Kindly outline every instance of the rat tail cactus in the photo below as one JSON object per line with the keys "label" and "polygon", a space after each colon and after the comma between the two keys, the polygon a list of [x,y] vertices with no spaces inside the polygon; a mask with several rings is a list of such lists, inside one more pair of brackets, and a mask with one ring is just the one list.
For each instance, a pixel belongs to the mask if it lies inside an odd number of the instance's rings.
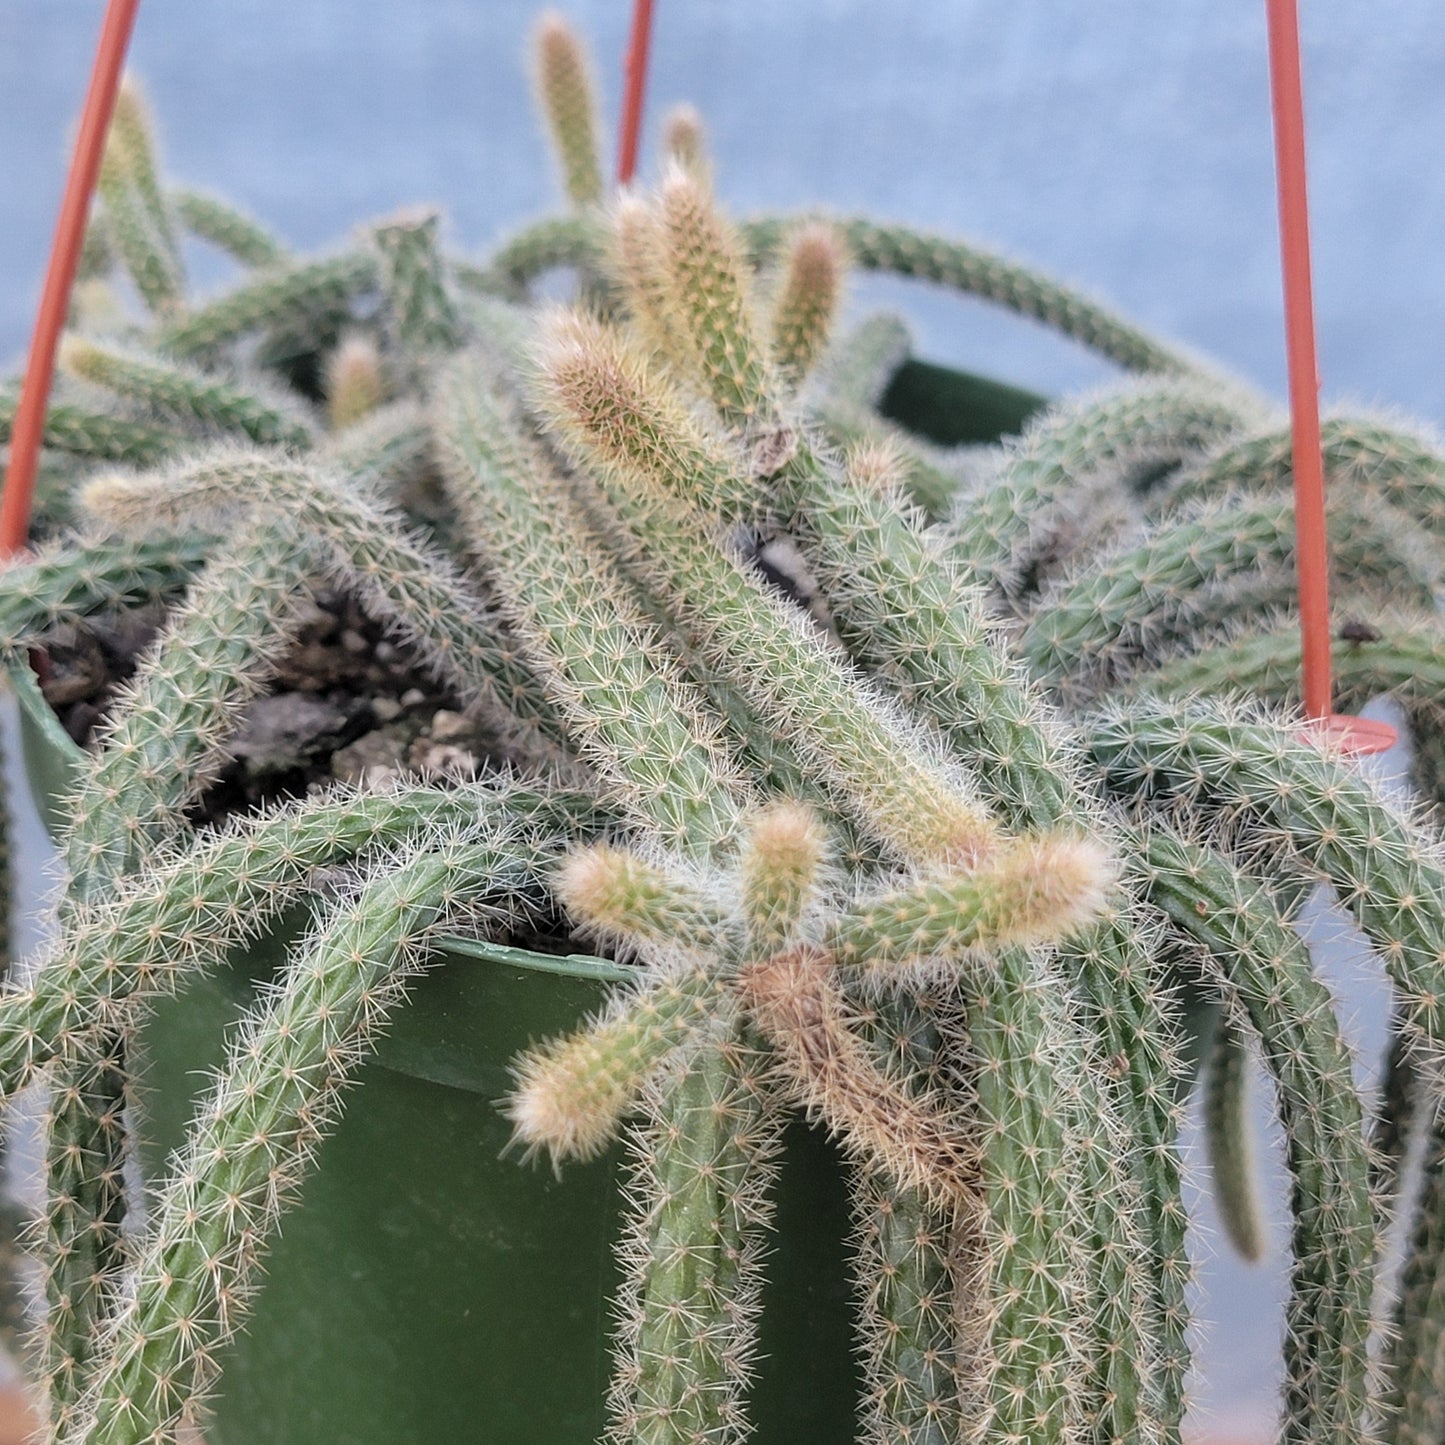
{"label": "rat tail cactus", "polygon": [[[125,287],[75,308],[45,446],[77,526],[0,569],[0,641],[9,667],[132,608],[165,614],[79,767],[61,840],[69,876],[53,945],[0,991],[0,1104],[46,1086],[46,1204],[33,1232],[42,1298],[38,1364],[53,1445],[174,1445],[227,1399],[226,1360],[252,1313],[265,1257],[382,1034],[459,931],[545,970],[558,963],[510,944],[588,945],[626,974],[592,1014],[532,1035],[500,1100],[518,1158],[571,1177],[599,1158],[623,1161],[611,1381],[596,1424],[615,1445],[732,1445],[767,1432],[770,1274],[797,1130],[831,1138],[851,1219],[855,1437],[868,1445],[1180,1445],[1190,1388],[1190,1254],[1178,1130],[1201,1050],[1211,1174],[1231,1242],[1252,1259],[1266,1243],[1248,1101],[1259,1072],[1284,1135],[1289,1269],[1279,1438],[1291,1445],[1403,1445],[1440,1436],[1444,1152],[1436,1123],[1445,1019],[1445,853],[1436,824],[1315,743],[1290,713],[1299,661],[1287,436],[1269,404],[1068,287],[975,246],[857,217],[725,218],[696,114],[669,117],[659,184],[608,196],[591,68],[577,34],[555,14],[538,25],[534,73],[568,206],[475,261],[455,255],[435,212],[392,215],[328,256],[298,256],[226,202],[162,182],[146,111],[132,86],[118,105],[84,263],[95,287],[123,270],[145,319],[115,321]],[[476,780],[325,788],[214,827],[194,818],[247,717],[327,593],[341,594],[494,739]],[[1445,457],[1431,439],[1383,418],[1329,419],[1342,704],[1391,691],[1410,712],[1429,803],[1441,805]],[[911,343],[895,316],[842,324],[849,270],[886,271],[982,298],[1055,328],[1136,375],[1087,398],[1037,406],[1020,433],[957,450],[913,434],[888,410]],[[311,919],[228,1036],[222,1062],[137,1221],[128,1189],[149,1016],[300,907]],[[1380,1100],[1362,1094],[1340,1012],[1295,926],[1302,897],[1325,881],[1378,955],[1394,996],[1390,1071]],[[245,274],[202,302],[188,295],[182,234],[226,251]],[[577,305],[534,304],[531,283],[557,267],[577,272]],[[1392,1296],[1381,1241],[1394,1215],[1409,1215],[1407,1260]],[[13,426],[15,394],[0,388],[0,438]]]}

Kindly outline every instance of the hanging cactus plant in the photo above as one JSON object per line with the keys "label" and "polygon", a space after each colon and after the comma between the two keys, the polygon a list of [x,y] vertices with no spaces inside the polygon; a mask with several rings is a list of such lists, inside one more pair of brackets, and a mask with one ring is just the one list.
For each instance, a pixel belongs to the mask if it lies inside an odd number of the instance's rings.
{"label": "hanging cactus plant", "polygon": [[[1445,1408],[1439,1323],[1445,1211],[1436,1091],[1445,1036],[1445,848],[1441,847],[1445,449],[1370,417],[1329,420],[1339,680],[1347,706],[1390,691],[1410,714],[1425,807],[1408,807],[1303,732],[1293,712],[1298,662],[1288,441],[1270,404],[1050,279],[973,246],[859,218],[770,217],[736,226],[718,208],[698,117],[674,116],[657,185],[606,196],[586,57],[555,16],[540,26],[536,75],[571,207],[472,263],[450,254],[431,213],[389,218],[341,254],[300,259],[225,202],[161,182],[146,112],[131,90],[118,108],[45,446],[66,465],[55,536],[0,573],[0,641],[12,670],[65,627],[143,605],[168,609],[68,796],[58,941],[0,996],[0,1099],[44,1081],[48,1106],[36,1361],[49,1437],[60,1445],[171,1443],[227,1388],[216,1354],[245,1325],[264,1256],[354,1075],[446,934],[513,939],[522,920],[556,919],[630,971],[595,1018],[516,1057],[506,1109],[521,1153],[563,1170],[623,1140],[630,1165],[609,1412],[617,1445],[717,1445],[745,1440],[783,1127],[800,1112],[842,1146],[853,1213],[862,1442],[1157,1445],[1180,1441],[1188,1389],[1189,1263],[1177,1136],[1190,1079],[1186,992],[1223,1010],[1204,1072],[1212,1171],[1230,1239],[1249,1257],[1264,1247],[1244,1084],[1257,1057],[1285,1136],[1292,1234],[1280,1439],[1333,1445],[1438,1440]],[[317,588],[343,591],[489,727],[504,765],[474,781],[323,794],[204,829],[189,814],[297,638]],[[1042,408],[1018,436],[953,450],[924,440],[878,410],[909,343],[894,317],[839,325],[850,268],[888,271],[985,298],[1059,330],[1133,373],[1109,392]],[[150,1000],[178,990],[300,903],[313,921],[227,1043],[226,1060],[136,1227],[126,1216],[135,1043]],[[1314,884],[1329,883],[1384,963],[1395,996],[1393,1060],[1379,1101],[1361,1095],[1336,1007],[1293,923]],[[229,253],[248,274],[217,299],[190,300],[177,239],[187,233]],[[1403,1208],[1415,1214],[1391,1327],[1381,1325],[1383,1228]],[[577,270],[576,305],[533,305],[531,282],[558,266]],[[118,327],[101,291],[123,274],[147,313]],[[1402,1200],[1399,1161],[1418,1135],[1426,1165],[1418,1199]],[[420,483],[445,497],[439,510],[413,507]]]}

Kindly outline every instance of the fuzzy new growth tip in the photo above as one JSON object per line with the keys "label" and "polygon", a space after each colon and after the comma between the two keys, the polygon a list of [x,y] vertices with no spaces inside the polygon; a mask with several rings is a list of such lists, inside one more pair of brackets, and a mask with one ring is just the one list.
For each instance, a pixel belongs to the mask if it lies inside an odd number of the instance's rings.
{"label": "fuzzy new growth tip", "polygon": [[786,253],[783,276],[771,320],[771,349],[773,360],[787,383],[795,387],[807,376],[827,346],[840,305],[847,256],[840,233],[822,221],[804,224],[793,236]]}
{"label": "fuzzy new growth tip", "polygon": [[905,885],[859,901],[834,923],[830,937],[840,963],[873,971],[994,951],[1004,947],[1060,941],[1100,915],[1117,880],[1117,867],[1111,855],[1098,841],[1066,832],[1027,836],[1001,848],[973,869],[944,872],[932,871]]}
{"label": "fuzzy new growth tip", "polygon": [[937,1207],[947,1210],[977,1207],[978,1151],[959,1118],[944,1109],[937,1095],[913,1091],[870,1054],[838,986],[832,956],[816,946],[803,945],[742,969],[738,986],[752,1017],[773,1043],[791,1088],[806,1108],[841,1136],[848,1148],[881,1169],[905,1189],[917,1190]]}
{"label": "fuzzy new growth tip", "polygon": [[738,863],[743,909],[753,950],[762,953],[781,947],[796,929],[825,862],[828,839],[821,823],[813,809],[792,800],[781,800],[762,808],[749,822]]}
{"label": "fuzzy new growth tip", "polygon": [[584,207],[601,202],[604,191],[596,137],[597,127],[595,94],[587,57],[577,33],[559,13],[549,11],[540,18],[535,32],[536,84],[546,122],[563,171],[565,190],[575,206]]}
{"label": "fuzzy new growth tip", "polygon": [[554,892],[576,921],[608,941],[630,946],[669,943],[699,949],[715,946],[727,923],[723,908],[697,878],[689,877],[675,860],[669,867],[608,844],[599,844],[573,851],[558,870]]}

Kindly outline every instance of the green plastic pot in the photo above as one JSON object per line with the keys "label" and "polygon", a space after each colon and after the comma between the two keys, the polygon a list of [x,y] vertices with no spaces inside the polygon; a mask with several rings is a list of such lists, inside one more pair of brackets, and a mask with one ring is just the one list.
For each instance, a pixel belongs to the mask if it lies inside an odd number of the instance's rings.
{"label": "green plastic pot", "polygon": [[[269,1257],[268,1276],[245,1333],[226,1349],[207,1440],[216,1445],[426,1445],[458,1440],[480,1445],[590,1445],[603,1431],[621,1165],[617,1150],[556,1180],[550,1171],[501,1157],[511,1132],[498,1106],[509,1086],[508,1062],[529,1043],[577,1025],[625,970],[589,959],[551,959],[449,939],[366,1067]],[[852,1335],[853,1289],[847,1266],[848,1209],[843,1169],[831,1144],[797,1120],[790,1126],[777,1199],[777,1230],[764,1297],[760,1362],[751,1402],[757,1445],[852,1442],[859,1386]],[[220,973],[159,1004],[141,1036],[142,1170],[151,1179],[179,1142],[208,1073],[222,1062],[225,1030],[279,963],[294,926],[250,948]],[[1042,399],[1015,388],[909,361],[887,391],[887,414],[937,441],[986,440],[1016,429]],[[47,827],[56,828],[80,755],[26,673],[16,677],[25,768]]]}
{"label": "green plastic pot", "polygon": [[[508,1062],[529,1043],[575,1026],[626,970],[584,959],[556,959],[448,939],[361,1075],[269,1257],[268,1277],[245,1333],[226,1349],[207,1439],[215,1445],[410,1445],[457,1439],[484,1445],[590,1445],[603,1430],[621,1174],[619,1151],[555,1176],[502,1156],[511,1131],[498,1106],[509,1087]],[[778,1196],[779,1228],[764,1305],[763,1361],[753,1395],[759,1442],[851,1441],[857,1386],[851,1351],[846,1188],[840,1163],[828,1141],[799,1122],[790,1126]],[[222,1057],[225,1030],[280,961],[293,930],[280,931],[156,1008],[141,1040],[141,1163],[148,1178],[181,1141],[195,1098]],[[48,827],[54,828],[79,756],[27,673],[16,676],[25,769]]]}

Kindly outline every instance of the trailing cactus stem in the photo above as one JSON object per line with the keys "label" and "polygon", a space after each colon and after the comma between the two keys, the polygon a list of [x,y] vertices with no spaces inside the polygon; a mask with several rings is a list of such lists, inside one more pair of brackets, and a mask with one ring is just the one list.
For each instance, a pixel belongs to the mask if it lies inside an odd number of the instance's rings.
{"label": "trailing cactus stem", "polygon": [[179,188],[170,192],[170,200],[180,221],[194,235],[223,251],[245,266],[252,268],[279,266],[288,260],[286,249],[262,225],[220,198],[191,189]]}
{"label": "trailing cactus stem", "polygon": [[217,381],[196,371],[98,344],[74,335],[66,337],[59,352],[62,369],[176,420],[200,422],[261,444],[305,450],[313,443],[312,427],[292,408],[281,407],[232,384]]}
{"label": "trailing cactus stem", "polygon": [[597,141],[597,108],[589,64],[580,42],[570,25],[559,15],[550,11],[537,23],[535,72],[537,89],[555,151],[561,163],[566,194],[575,207],[586,208],[602,202],[604,191]]}
{"label": "trailing cactus stem", "polygon": [[1428,1126],[1423,1164],[1424,1182],[1415,1210],[1413,1227],[1394,1312],[1388,1354],[1390,1388],[1385,1407],[1392,1445],[1436,1445],[1445,1431],[1445,1281],[1445,1129],[1437,1117]]}
{"label": "trailing cactus stem", "polygon": [[[820,467],[792,467],[782,479],[781,508],[833,605],[836,625],[858,658],[888,672],[913,706],[934,719],[956,751],[978,769],[980,784],[1012,828],[1072,828],[1091,835],[1102,831],[1060,725],[1002,651],[987,621],[980,594],[955,563],[931,550],[899,492],[887,455],[856,453],[842,475]],[[1128,1063],[1117,1101],[1142,1144],[1136,1158],[1153,1252],[1155,1311],[1161,1334],[1157,1400],[1144,1389],[1153,1364],[1143,1347],[1144,1311],[1134,1306],[1139,1279],[1128,1277],[1131,1245],[1119,1246],[1128,1222],[1107,1217],[1116,1206],[1113,1155],[1098,1134],[1083,1160],[1094,1181],[1088,1193],[1099,1220],[1095,1233],[1117,1270],[1099,1297],[1097,1327],[1086,1345],[1098,1363],[1092,1388],[1101,1429],[1112,1419],[1124,1434],[1136,1427],[1130,1414],[1143,1398],[1141,1427],[1155,1421],[1170,1439],[1177,1433],[1187,1361],[1185,1288],[1188,1274],[1172,1094],[1172,1053],[1159,975],[1145,935],[1127,914],[1112,914],[1064,945],[1066,965],[1098,1009],[1106,1058]],[[1098,1093],[1103,1087],[1088,1069],[1077,1087]],[[1029,978],[1029,962],[1010,952],[1009,966]],[[1111,1107],[1107,1094],[1086,1106],[1096,1116]],[[1025,1034],[1032,1038],[1043,1022],[1037,1014]],[[1132,1351],[1122,1343],[1138,1336],[1141,1347]]]}
{"label": "trailing cactus stem", "polygon": [[455,686],[466,702],[484,706],[501,731],[524,753],[554,762],[566,735],[536,681],[484,603],[446,560],[411,538],[398,517],[342,486],[333,472],[244,452],[220,452],[182,466],[171,476],[100,478],[86,489],[83,501],[91,512],[122,528],[142,529],[159,525],[219,525],[255,513],[254,526],[288,536],[297,531],[309,540],[314,574],[332,577],[356,592],[362,605],[415,647],[432,671]]}
{"label": "trailing cactus stem", "polygon": [[161,1191],[135,1264],[124,1279],[107,1332],[105,1357],[68,1439],[76,1445],[134,1445],[165,1438],[195,1414],[199,1399],[215,1375],[214,1351],[242,1325],[258,1259],[276,1230],[278,1215],[302,1181],[314,1149],[338,1111],[340,1091],[405,993],[405,980],[425,964],[430,939],[492,898],[504,895],[538,867],[525,844],[504,832],[489,842],[440,842],[368,884],[356,897],[332,909],[288,964],[276,988],[245,1021],[212,1096],[202,1104]]}
{"label": "trailing cactus stem", "polygon": [[1393,1217],[1400,1189],[1401,1178],[1420,1107],[1423,1093],[1409,1033],[1393,1021],[1376,1106],[1370,1122],[1371,1190],[1382,1232]]}
{"label": "trailing cactus stem", "polygon": [[796,934],[828,858],[829,841],[815,811],[800,803],[785,799],[767,805],[749,820],[737,867],[742,913],[747,925],[750,953],[764,957]]}
{"label": "trailing cactus stem", "polygon": [[[1385,691],[1409,705],[1429,712],[1445,694],[1445,643],[1433,618],[1368,612],[1363,620],[1370,634],[1359,640],[1337,635],[1332,642],[1331,659],[1337,709],[1350,712]],[[1177,696],[1238,694],[1283,703],[1296,703],[1300,698],[1302,638],[1298,619],[1288,619],[1279,626],[1169,657],[1152,670],[1142,671],[1128,681],[1131,691]]]}
{"label": "trailing cactus stem", "polygon": [[519,823],[588,828],[594,815],[591,800],[577,795],[477,784],[445,789],[415,788],[389,795],[326,797],[248,822],[240,829],[201,840],[191,848],[128,879],[102,901],[74,912],[62,937],[27,981],[0,993],[0,1105],[10,1100],[51,1062],[85,1055],[106,1032],[133,1029],[136,1013],[146,1000],[175,991],[191,978],[206,973],[308,891],[317,871],[379,850],[399,848],[418,837],[470,824],[481,814],[497,813]]}
{"label": "trailing cactus stem", "polygon": [[[1445,461],[1436,445],[1397,426],[1370,418],[1328,417],[1321,427],[1323,457],[1331,490],[1370,491],[1406,511],[1435,533],[1445,518]],[[1229,491],[1281,492],[1287,490],[1292,480],[1292,442],[1288,429],[1256,434],[1227,445],[1175,479],[1159,496],[1160,506],[1172,509],[1205,501]]]}
{"label": "trailing cactus stem", "polygon": [[1363,1121],[1349,1056],[1327,988],[1316,978],[1308,950],[1280,916],[1264,889],[1217,853],[1157,830],[1144,839],[1137,863],[1149,899],[1202,948],[1204,964],[1260,1037],[1263,1061],[1274,1078],[1292,1180],[1294,1243],[1286,1339],[1287,1382],[1282,1440],[1293,1445],[1362,1445],[1372,1438],[1366,1423],[1369,1341],[1376,1249]]}
{"label": "trailing cactus stem", "polygon": [[1204,1115],[1205,1138],[1214,1186],[1214,1199],[1226,1237],[1242,1259],[1253,1264],[1263,1258],[1266,1246],[1248,1091],[1249,1052],[1244,1040],[1228,1017],[1218,1027],[1205,1070],[1204,1087],[1205,1102]]}
{"label": "trailing cactus stem", "polygon": [[[122,697],[102,750],[87,757],[73,795],[63,850],[71,873],[69,911],[103,895],[179,824],[181,810],[213,773],[231,723],[292,640],[312,545],[308,538],[278,539],[252,530],[210,565]],[[106,1031],[58,1070],[52,1086],[46,1185],[53,1205],[45,1223],[46,1363],[52,1420],[62,1422],[70,1412],[99,1327],[104,1279],[115,1266],[124,1209],[124,1039]]]}
{"label": "trailing cactus stem", "polygon": [[431,354],[454,351],[465,337],[462,321],[446,289],[437,238],[440,219],[435,211],[403,216],[374,228],[373,236],[382,259],[381,284],[399,349],[413,366]]}
{"label": "trailing cactus stem", "polygon": [[891,1077],[871,1056],[833,976],[834,959],[816,946],[802,945],[743,968],[738,985],[750,1015],[772,1041],[794,1092],[812,1116],[824,1122],[854,1156],[888,1175],[900,1189],[919,1193],[930,1206],[946,1213],[975,1213],[979,1196],[977,1145],[962,1117],[951,1114],[940,1097],[913,1092],[902,1079]]}
{"label": "trailing cactus stem", "polygon": [[1033,421],[1023,436],[1005,450],[998,474],[978,493],[960,492],[954,502],[954,515],[940,537],[940,545],[974,580],[1016,592],[1034,556],[1049,545],[1050,535],[1071,517],[1083,514],[1104,483],[1116,485],[1135,468],[1185,460],[1245,423],[1239,402],[1196,384],[1153,382],[1052,410]]}
{"label": "trailing cactus stem", "polygon": [[[841,233],[853,264],[863,269],[911,277],[975,296],[1037,320],[1132,371],[1198,376],[1202,370],[1194,360],[1166,346],[1099,304],[1047,276],[980,247],[900,226],[879,224],[865,217],[821,217]],[[515,236],[494,255],[486,283],[515,289],[556,266],[595,265],[603,245],[601,230],[591,217],[544,221]],[[754,260],[775,256],[799,221],[794,215],[746,220],[739,229]]]}
{"label": "trailing cactus stem", "polygon": [[[1271,618],[1296,595],[1293,505],[1271,501],[1246,507],[1216,506],[1194,519],[1172,521],[1143,543],[1101,563],[1097,558],[1039,601],[1019,644],[1035,669],[1061,687],[1099,684],[1141,658],[1144,662],[1212,620],[1236,627],[1262,614]],[[1388,506],[1345,498],[1331,507],[1331,520],[1339,539],[1331,560],[1337,582],[1388,587],[1417,605],[1432,606],[1445,587],[1441,560],[1412,545],[1408,524]],[[1257,595],[1248,599],[1227,593],[1222,583],[1252,583]]]}
{"label": "trailing cactus stem", "polygon": [[[1042,274],[975,245],[896,225],[881,224],[864,217],[823,217],[844,239],[853,264],[861,269],[911,277],[979,297],[1036,320],[1133,371],[1199,375],[1200,364],[1151,337],[1092,300]],[[771,218],[744,223],[743,234],[753,254],[774,254],[783,243],[788,222]]]}
{"label": "trailing cactus stem", "polygon": [[[63,402],[48,407],[43,438],[44,447],[74,456],[121,462],[137,466],[151,465],[188,444],[187,436],[149,423],[137,422]],[[13,430],[17,401],[13,394],[0,394],[0,444],[8,444]]]}
{"label": "trailing cactus stem", "polygon": [[109,538],[88,540],[81,544],[55,544],[22,561],[13,561],[0,569],[0,656],[13,663],[22,647],[49,629],[101,611],[140,606],[178,596],[214,550],[214,538],[190,536],[182,538]]}
{"label": "trailing cactus stem", "polygon": [[101,749],[87,758],[73,796],[64,850],[72,878],[70,900],[78,904],[100,896],[141,861],[144,853],[177,825],[182,808],[201,790],[217,763],[229,729],[292,642],[313,561],[314,542],[304,534],[285,540],[266,528],[250,528],[210,563],[121,697]]}
{"label": "trailing cactus stem", "polygon": [[[684,490],[695,478],[676,469],[692,449],[687,434],[674,430],[672,419],[681,403],[645,372],[617,338],[582,317],[570,317],[557,326],[546,354],[546,399],[576,450],[601,454],[609,496],[636,540],[633,560],[653,590],[682,621],[689,641],[800,749],[815,777],[880,838],[907,859],[974,859],[990,850],[996,834],[961,768],[945,760],[929,738],[822,646],[795,612],[731,559],[710,537],[704,519],[671,491]],[[628,439],[641,428],[621,425],[625,415],[656,421],[655,435],[639,462],[628,456]]]}
{"label": "trailing cactus stem", "polygon": [[908,357],[913,347],[912,333],[905,319],[891,312],[879,312],[867,316],[850,331],[833,342],[822,363],[822,376],[830,403],[847,410],[871,411],[877,407],[898,369]]}
{"label": "trailing cactus stem", "polygon": [[620,1248],[623,1276],[618,1312],[621,1321],[609,1438],[616,1445],[741,1445],[748,1432],[742,1402],[756,1345],[758,1298],[783,1117],[763,1091],[762,1060],[731,1030],[723,1019],[712,1036],[678,1059],[672,1074],[643,1091],[644,1121],[631,1136],[633,1215]]}
{"label": "trailing cactus stem", "polygon": [[705,128],[701,115],[693,105],[681,103],[670,108],[664,117],[662,132],[662,149],[667,158],[706,185],[710,183],[710,168],[707,154]]}
{"label": "trailing cactus stem", "polygon": [[377,285],[379,273],[377,258],[369,252],[357,252],[268,270],[162,328],[157,338],[159,348],[181,358],[203,357],[247,335],[300,318],[304,321],[321,314],[344,313],[353,299]]}
{"label": "trailing cactus stem", "polygon": [[548,470],[549,464],[528,441],[485,365],[472,359],[456,365],[438,386],[439,444],[445,473],[473,544],[484,549],[510,609],[510,617],[584,754],[593,757],[631,815],[658,830],[665,842],[692,857],[704,856],[733,836],[745,789],[723,747],[720,729],[690,685],[677,675],[606,558]]}
{"label": "trailing cactus stem", "polygon": [[77,286],[93,281],[104,281],[110,276],[115,264],[114,248],[104,210],[93,204],[86,228],[76,274]]}
{"label": "trailing cactus stem", "polygon": [[1402,1027],[1426,1048],[1421,1057],[1437,1068],[1445,1038],[1445,870],[1437,845],[1354,768],[1288,727],[1225,705],[1186,704],[1143,697],[1122,708],[1092,714],[1081,729],[1085,745],[1112,790],[1131,801],[1178,801],[1253,829],[1271,842],[1284,844],[1310,868],[1333,884],[1339,899],[1378,950],[1393,983]]}
{"label": "trailing cactus stem", "polygon": [[859,1169],[852,1180],[858,1287],[860,1295],[865,1388],[861,1437],[871,1445],[907,1440],[912,1445],[953,1445],[965,1437],[959,1399],[959,1372],[967,1369],[967,1352],[976,1342],[962,1332],[966,1322],[954,1296],[976,1305],[980,1294],[970,1257],[975,1241],[954,1245],[957,1232],[951,1220],[928,1212],[916,1196],[900,1195],[881,1178]]}

